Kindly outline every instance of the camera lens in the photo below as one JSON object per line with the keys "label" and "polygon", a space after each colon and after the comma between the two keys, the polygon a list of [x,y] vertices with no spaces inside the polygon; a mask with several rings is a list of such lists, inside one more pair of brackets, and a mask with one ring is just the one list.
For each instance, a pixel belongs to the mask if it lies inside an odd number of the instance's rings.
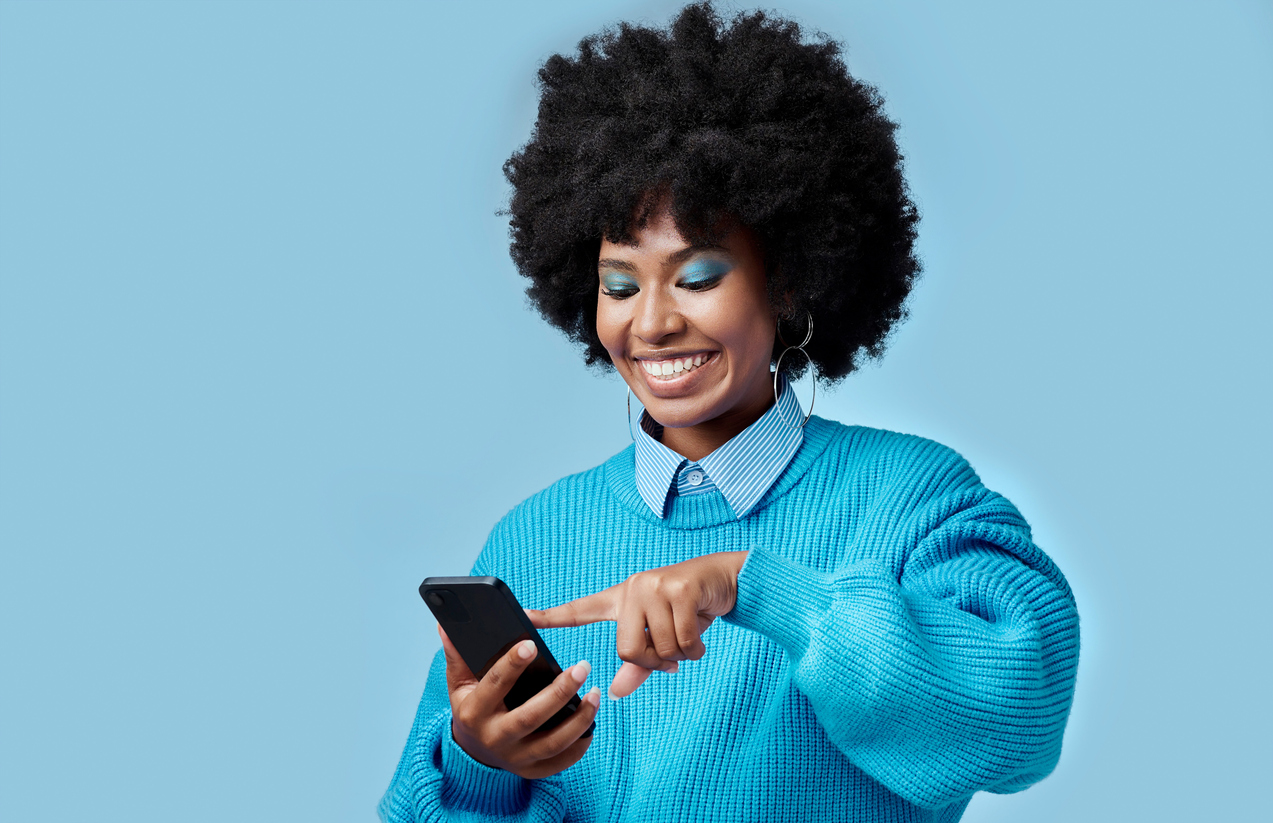
{"label": "camera lens", "polygon": [[422,585],[421,590],[426,603],[437,619],[445,625],[470,622],[471,618],[463,603],[463,597],[448,589],[427,589]]}

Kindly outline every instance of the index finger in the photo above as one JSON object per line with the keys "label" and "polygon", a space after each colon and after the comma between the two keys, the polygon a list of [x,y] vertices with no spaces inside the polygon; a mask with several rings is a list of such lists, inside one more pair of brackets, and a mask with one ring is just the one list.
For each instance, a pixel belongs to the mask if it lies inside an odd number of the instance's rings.
{"label": "index finger", "polygon": [[535,628],[573,627],[607,620],[612,621],[617,619],[616,606],[618,599],[618,587],[614,587],[544,610],[525,610]]}

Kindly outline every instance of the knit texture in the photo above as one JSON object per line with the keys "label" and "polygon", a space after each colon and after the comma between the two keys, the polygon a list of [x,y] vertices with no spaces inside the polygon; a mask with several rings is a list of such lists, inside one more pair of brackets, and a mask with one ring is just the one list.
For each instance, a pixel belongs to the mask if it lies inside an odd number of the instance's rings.
{"label": "knit texture", "polygon": [[[473,570],[504,579],[527,608],[547,608],[616,584],[637,572],[717,551],[750,550],[739,577],[737,607],[703,634],[708,654],[670,674],[656,673],[633,694],[617,702],[602,700],[593,742],[582,760],[556,776],[532,781],[481,765],[453,743],[443,655],[437,655],[398,769],[378,809],[384,821],[467,820],[584,821],[955,821],[975,791],[1018,792],[1051,772],[1058,758],[1073,693],[1078,656],[1078,620],[1073,596],[1061,573],[1031,541],[1029,527],[1009,501],[984,487],[967,463],[952,450],[922,438],[812,419],[796,457],[748,515],[737,520],[720,493],[671,498],[663,521],[651,512],[636,489],[632,447],[590,471],[566,478],[520,504],[495,527]],[[613,622],[543,632],[563,667],[587,658],[594,666],[589,682],[605,688],[618,669]]]}

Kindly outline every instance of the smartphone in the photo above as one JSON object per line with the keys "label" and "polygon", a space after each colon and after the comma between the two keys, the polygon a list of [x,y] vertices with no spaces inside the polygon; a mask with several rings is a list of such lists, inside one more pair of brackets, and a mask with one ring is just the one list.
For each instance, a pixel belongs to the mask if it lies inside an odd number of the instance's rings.
{"label": "smartphone", "polygon": [[[420,594],[468,667],[480,680],[492,666],[516,644],[527,639],[534,640],[538,650],[537,656],[523,672],[504,698],[505,707],[511,710],[521,705],[551,683],[562,670],[507,585],[495,577],[429,577],[419,587]],[[571,716],[582,704],[577,694],[572,696],[567,704],[544,723],[537,731],[553,728]],[[584,735],[591,735],[595,722]]]}

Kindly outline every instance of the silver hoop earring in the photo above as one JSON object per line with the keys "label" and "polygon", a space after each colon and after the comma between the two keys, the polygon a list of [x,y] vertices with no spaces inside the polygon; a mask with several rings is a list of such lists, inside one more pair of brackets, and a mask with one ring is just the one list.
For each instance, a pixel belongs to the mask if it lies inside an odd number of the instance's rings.
{"label": "silver hoop earring", "polygon": [[[779,323],[776,330],[779,339],[786,347],[780,354],[775,365],[773,387],[775,403],[781,418],[782,412],[779,403],[779,394],[778,390],[782,359],[789,353],[794,350],[798,351],[806,357],[809,370],[813,371],[812,359],[804,348],[811,341],[813,330],[813,323],[811,313],[806,312],[808,328],[805,336],[801,343],[794,346],[788,345],[782,337]],[[792,423],[783,417],[783,421],[798,428],[803,428],[811,416],[816,399],[816,374],[813,374],[813,390],[809,409],[803,419],[798,424]]]}
{"label": "silver hoop earring", "polygon": [[635,438],[631,424],[631,399],[632,395],[629,387],[627,390],[627,423],[631,440],[635,442]]}

